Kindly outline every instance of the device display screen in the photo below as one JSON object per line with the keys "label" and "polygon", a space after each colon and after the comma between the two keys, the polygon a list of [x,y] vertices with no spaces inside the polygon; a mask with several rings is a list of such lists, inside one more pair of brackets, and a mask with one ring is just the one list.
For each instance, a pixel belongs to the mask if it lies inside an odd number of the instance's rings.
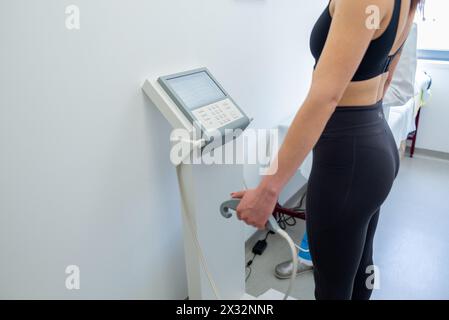
{"label": "device display screen", "polygon": [[209,76],[205,71],[200,72],[184,76],[168,79],[167,82],[171,88],[179,97],[187,108],[191,110],[202,107],[226,98],[225,94]]}

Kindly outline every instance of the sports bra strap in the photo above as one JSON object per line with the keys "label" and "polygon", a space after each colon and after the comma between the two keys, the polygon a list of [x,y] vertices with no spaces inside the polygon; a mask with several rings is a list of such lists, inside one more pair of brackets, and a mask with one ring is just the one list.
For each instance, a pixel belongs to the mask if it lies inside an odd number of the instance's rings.
{"label": "sports bra strap", "polygon": [[[392,36],[392,41],[391,46],[393,46],[399,29],[400,13],[401,13],[402,1],[400,0],[395,0],[393,16],[388,27],[388,28],[393,27],[395,30],[393,38]],[[393,54],[388,56],[386,62],[385,66],[383,71],[384,73],[388,71],[392,62],[396,56],[400,53],[404,46],[405,45],[405,41],[404,41],[398,50]]]}
{"label": "sports bra strap", "polygon": [[390,66],[395,57],[401,52],[405,44],[405,40],[400,47],[394,54],[387,57],[387,60],[384,69],[384,73],[388,71],[389,71]]}

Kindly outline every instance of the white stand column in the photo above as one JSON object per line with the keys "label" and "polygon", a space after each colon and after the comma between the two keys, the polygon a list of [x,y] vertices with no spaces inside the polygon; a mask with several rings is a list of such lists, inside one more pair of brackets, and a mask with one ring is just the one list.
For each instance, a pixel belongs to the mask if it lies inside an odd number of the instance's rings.
{"label": "white stand column", "polygon": [[182,164],[177,168],[179,184],[183,203],[184,214],[183,219],[184,243],[188,282],[189,299],[216,299],[204,268],[201,263],[199,254],[194,244],[191,226],[186,219],[186,215],[191,218],[208,268],[222,299],[241,299],[245,293],[245,247],[244,226],[237,218],[225,219],[220,213],[219,208],[222,202],[229,199],[231,192],[243,189],[242,176],[242,165],[228,165]]}
{"label": "white stand column", "polygon": [[[194,242],[193,234],[197,235],[198,241],[204,255],[205,261],[222,299],[242,299],[245,294],[245,249],[244,224],[234,217],[230,219],[226,219],[221,215],[219,210],[221,203],[229,199],[231,192],[243,189],[243,165],[195,164],[181,164],[177,167],[178,179],[183,205],[183,230],[189,295],[189,299],[212,299],[216,298],[201,262],[200,257]],[[181,128],[193,133],[193,127],[191,123],[179,109],[159,84],[156,76],[147,79],[143,85],[143,90],[155,105],[174,128]],[[201,145],[201,141],[187,142],[194,149]],[[194,230],[191,230],[191,224],[186,220],[186,216],[190,218]],[[218,150],[226,146],[221,146]]]}

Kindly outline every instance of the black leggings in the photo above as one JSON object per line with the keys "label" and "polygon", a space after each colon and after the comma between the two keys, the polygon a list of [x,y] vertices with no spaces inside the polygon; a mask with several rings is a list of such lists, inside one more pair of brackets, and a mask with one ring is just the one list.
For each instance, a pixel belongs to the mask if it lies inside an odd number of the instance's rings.
{"label": "black leggings", "polygon": [[393,136],[383,114],[382,101],[371,106],[355,107],[337,107],[313,151],[313,164],[308,187],[307,206],[307,229],[311,253],[314,266],[315,290],[315,299],[369,299],[372,291],[371,281],[373,277],[373,240],[379,216],[380,207],[388,195],[399,168],[399,155]]}

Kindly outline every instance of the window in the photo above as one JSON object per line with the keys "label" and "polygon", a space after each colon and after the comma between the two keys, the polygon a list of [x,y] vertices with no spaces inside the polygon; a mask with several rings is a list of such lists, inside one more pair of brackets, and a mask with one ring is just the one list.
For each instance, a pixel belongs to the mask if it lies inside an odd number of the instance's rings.
{"label": "window", "polygon": [[418,24],[418,55],[421,59],[444,60],[449,61],[449,38],[447,35],[449,28],[449,0],[427,0],[425,3],[424,17],[419,12],[416,16],[415,22]]}

